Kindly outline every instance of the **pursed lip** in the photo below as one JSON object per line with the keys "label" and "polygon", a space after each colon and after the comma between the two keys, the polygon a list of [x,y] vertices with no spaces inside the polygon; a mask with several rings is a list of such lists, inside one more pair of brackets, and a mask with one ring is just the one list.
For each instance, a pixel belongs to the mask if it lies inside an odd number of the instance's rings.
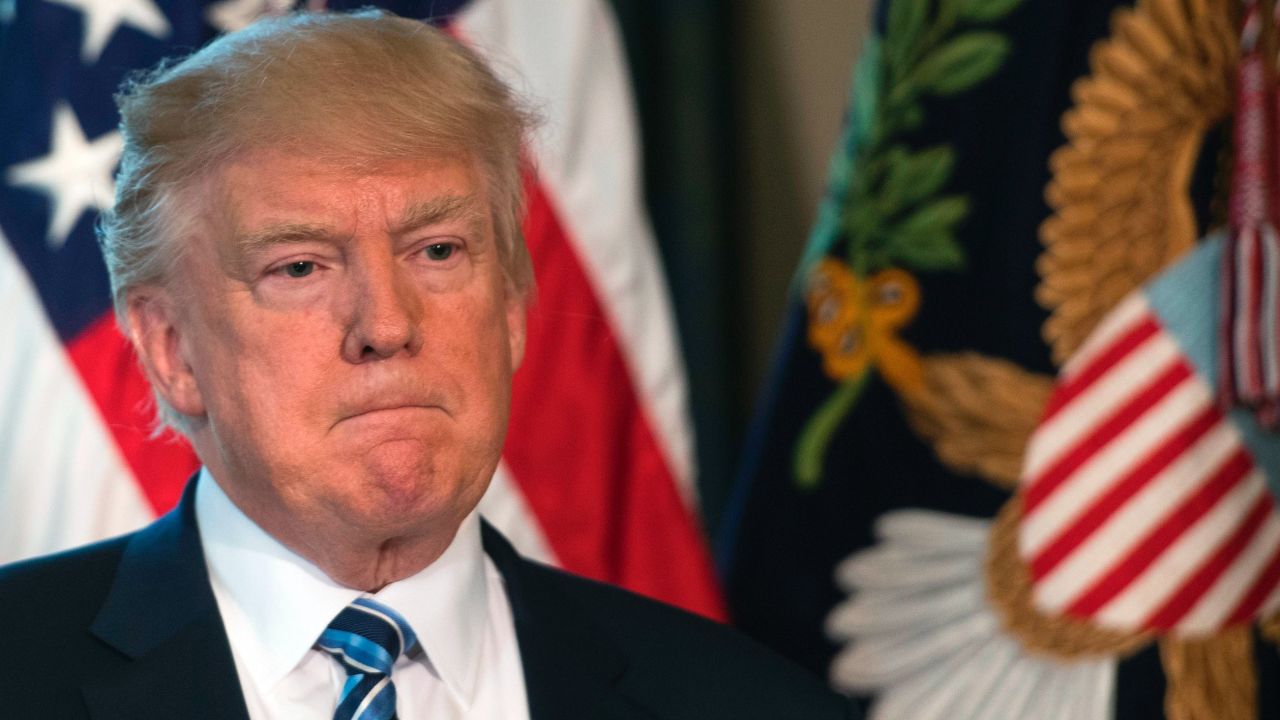
{"label": "pursed lip", "polygon": [[346,421],[369,416],[377,413],[410,409],[437,410],[449,414],[441,405],[413,402],[395,402],[390,403],[362,406],[341,412],[338,420],[330,427],[334,427]]}

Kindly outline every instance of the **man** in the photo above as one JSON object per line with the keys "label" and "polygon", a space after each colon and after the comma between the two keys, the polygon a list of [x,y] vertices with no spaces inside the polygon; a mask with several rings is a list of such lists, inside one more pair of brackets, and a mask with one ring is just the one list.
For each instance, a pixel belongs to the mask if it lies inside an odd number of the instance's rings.
{"label": "man", "polygon": [[849,706],[797,670],[712,622],[523,560],[474,510],[497,464],[506,427],[511,376],[521,357],[532,269],[520,235],[520,142],[531,118],[473,54],[425,24],[371,13],[298,16],[267,21],[219,40],[190,58],[138,78],[119,95],[125,146],[114,208],[100,229],[118,316],[151,381],[162,419],[190,439],[204,466],[175,511],[131,536],[0,570],[0,617],[5,621],[0,666],[0,716],[48,718],[609,718],[848,718]]}

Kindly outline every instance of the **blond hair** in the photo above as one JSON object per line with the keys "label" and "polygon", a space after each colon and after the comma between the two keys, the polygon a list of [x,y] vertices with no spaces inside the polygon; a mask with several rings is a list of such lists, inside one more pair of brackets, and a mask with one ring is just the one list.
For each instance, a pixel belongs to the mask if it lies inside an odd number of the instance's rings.
{"label": "blond hair", "polygon": [[[477,163],[486,184],[501,260],[510,288],[524,297],[532,289],[532,266],[519,228],[523,209],[521,145],[535,117],[474,52],[430,25],[371,9],[352,13],[299,13],[264,20],[218,39],[188,57],[130,77],[116,96],[125,144],[117,180],[115,206],[99,220],[99,240],[109,274],[117,321],[128,332],[127,303],[131,289],[145,285],[164,285],[187,244],[195,213],[188,209],[197,182],[236,155],[255,148],[279,149],[343,166],[365,166],[394,160],[464,158]],[[185,420],[156,395],[160,420],[186,432]]]}

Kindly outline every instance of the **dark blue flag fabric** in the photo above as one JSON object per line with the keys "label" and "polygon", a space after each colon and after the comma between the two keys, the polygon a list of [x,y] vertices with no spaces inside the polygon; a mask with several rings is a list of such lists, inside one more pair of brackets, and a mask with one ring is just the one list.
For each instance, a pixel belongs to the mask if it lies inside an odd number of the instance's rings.
{"label": "dark blue flag fabric", "polygon": [[[1224,238],[1239,158],[1265,156],[1263,176],[1276,176],[1274,67],[1250,76],[1241,47],[1277,47],[1270,6],[1242,22],[1247,4],[1229,0],[883,0],[855,76],[844,136],[832,164],[829,187],[795,281],[775,368],[748,443],[742,477],[725,518],[719,560],[737,626],[866,701],[882,720],[1061,718],[1279,718],[1280,511],[1278,437],[1248,412],[1220,401],[1217,363]],[[1236,119],[1246,105],[1269,119],[1249,125]],[[1263,238],[1255,253],[1268,259],[1280,244]],[[1276,337],[1268,327],[1227,337]],[[1250,280],[1261,288],[1280,281],[1263,275]]]}

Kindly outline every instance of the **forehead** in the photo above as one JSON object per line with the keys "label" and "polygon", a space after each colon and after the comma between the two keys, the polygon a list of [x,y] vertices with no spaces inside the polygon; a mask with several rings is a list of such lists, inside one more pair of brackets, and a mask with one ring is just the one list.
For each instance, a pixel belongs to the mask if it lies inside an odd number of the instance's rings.
{"label": "forehead", "polygon": [[388,227],[403,222],[416,208],[449,206],[456,215],[479,215],[488,203],[475,163],[459,156],[428,160],[402,160],[361,163],[336,162],[273,150],[257,150],[232,158],[211,174],[208,189],[209,209],[225,228],[237,234],[252,232],[268,225],[304,222],[353,231],[350,225],[381,224]]}

